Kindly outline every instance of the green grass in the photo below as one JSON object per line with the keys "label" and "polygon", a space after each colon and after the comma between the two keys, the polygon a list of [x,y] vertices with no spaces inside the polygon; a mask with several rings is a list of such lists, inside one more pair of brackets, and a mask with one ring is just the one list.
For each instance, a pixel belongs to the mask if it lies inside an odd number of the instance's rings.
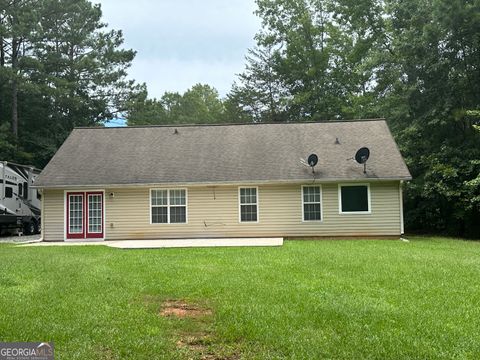
{"label": "green grass", "polygon": [[[98,246],[70,247],[22,247],[11,245],[0,245],[0,341],[55,341],[57,359],[176,359],[199,358],[210,352],[212,358],[274,359],[359,358],[383,359],[480,358],[480,243],[441,238],[415,238],[410,242],[374,240],[368,241],[288,241],[280,248],[230,248],[122,250]],[[166,318],[158,315],[165,299],[181,299],[210,308],[213,315],[197,319]],[[179,338],[206,335],[201,349],[178,346]]]}

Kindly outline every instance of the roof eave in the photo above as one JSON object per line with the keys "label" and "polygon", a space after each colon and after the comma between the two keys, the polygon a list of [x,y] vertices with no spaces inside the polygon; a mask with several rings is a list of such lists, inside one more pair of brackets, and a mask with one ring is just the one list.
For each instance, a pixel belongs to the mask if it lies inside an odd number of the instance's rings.
{"label": "roof eave", "polygon": [[96,184],[75,184],[41,185],[33,185],[32,188],[45,189],[85,188],[104,188],[139,187],[160,187],[183,186],[187,186],[191,187],[198,186],[240,185],[267,184],[275,185],[276,184],[289,184],[320,183],[353,182],[361,182],[370,181],[374,182],[383,181],[408,181],[412,180],[412,176],[405,176],[401,177],[393,177],[371,178],[367,177],[361,178],[340,178],[318,179],[303,179],[281,180],[255,180],[233,181],[221,181],[199,182],[172,182],[150,183],[146,183]]}

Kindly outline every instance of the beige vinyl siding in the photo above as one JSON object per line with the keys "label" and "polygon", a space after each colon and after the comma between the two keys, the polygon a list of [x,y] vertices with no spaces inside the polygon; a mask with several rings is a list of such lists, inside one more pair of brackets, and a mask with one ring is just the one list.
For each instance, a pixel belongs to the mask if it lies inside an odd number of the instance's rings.
{"label": "beige vinyl siding", "polygon": [[64,240],[64,190],[44,190],[42,196],[43,207],[42,220],[43,239],[46,241],[55,241]]}
{"label": "beige vinyl siding", "polygon": [[[188,224],[150,224],[150,188],[113,188],[105,189],[106,216],[105,227],[106,240],[205,237],[304,236],[371,236],[400,235],[400,206],[399,181],[391,182],[370,182],[371,200],[371,214],[339,214],[338,187],[336,183],[322,184],[322,221],[302,222],[302,197],[301,184],[271,185],[258,185],[258,223],[239,223],[238,186],[219,186],[213,187],[199,186],[189,187],[187,202]],[[63,240],[64,222],[64,202],[63,191],[45,191],[45,240]],[[109,193],[115,193],[112,198]]]}
{"label": "beige vinyl siding", "polygon": [[275,236],[327,236],[400,235],[400,211],[398,182],[372,183],[370,187],[372,210],[372,214],[339,214],[338,203],[338,184],[322,184],[323,222],[302,222],[301,185],[262,185],[258,187],[258,223],[239,223],[238,186],[192,187],[188,188],[188,224],[150,224],[150,208],[149,189],[144,188],[130,189],[107,189],[106,194],[112,192],[116,195],[111,199],[107,194],[106,205],[106,223],[107,239],[136,239],[163,238],[198,237]]}

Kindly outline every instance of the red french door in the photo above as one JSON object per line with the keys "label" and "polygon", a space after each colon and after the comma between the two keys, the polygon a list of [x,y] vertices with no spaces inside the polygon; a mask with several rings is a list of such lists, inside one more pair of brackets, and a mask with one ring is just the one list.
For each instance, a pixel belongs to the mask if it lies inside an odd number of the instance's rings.
{"label": "red french door", "polygon": [[67,209],[66,218],[67,216],[66,231],[67,239],[79,239],[102,238],[104,237],[103,198],[103,192],[67,192]]}
{"label": "red french door", "polygon": [[67,221],[66,227],[67,232],[66,234],[68,239],[81,239],[85,238],[85,228],[84,213],[85,208],[84,193],[76,192],[68,192],[67,195],[67,215],[66,213]]}

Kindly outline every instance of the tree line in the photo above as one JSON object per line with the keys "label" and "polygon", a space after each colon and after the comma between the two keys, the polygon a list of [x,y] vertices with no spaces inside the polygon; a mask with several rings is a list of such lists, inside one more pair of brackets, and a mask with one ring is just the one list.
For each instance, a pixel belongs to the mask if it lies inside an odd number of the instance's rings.
{"label": "tree line", "polygon": [[84,0],[0,0],[0,158],[43,167],[75,126],[92,126],[99,125],[125,110],[128,102],[142,90],[142,86],[127,79],[127,70],[135,55],[135,51],[122,49],[123,37],[121,31],[108,30],[103,22],[100,6]]}
{"label": "tree line", "polygon": [[410,231],[439,232],[463,236],[480,237],[480,0],[257,0],[257,14],[263,23],[255,37],[256,45],[247,52],[244,72],[238,75],[228,94],[222,98],[214,88],[205,84],[197,84],[183,93],[167,92],[159,99],[149,99],[146,85],[126,80],[127,70],[135,55],[134,51],[122,49],[122,32],[107,29],[101,20],[101,8],[84,0],[0,0],[0,154],[2,158],[28,161],[43,166],[75,125],[100,125],[119,115],[126,117],[128,125],[186,123],[322,121],[342,119],[386,117],[414,179],[405,188],[405,225]]}

